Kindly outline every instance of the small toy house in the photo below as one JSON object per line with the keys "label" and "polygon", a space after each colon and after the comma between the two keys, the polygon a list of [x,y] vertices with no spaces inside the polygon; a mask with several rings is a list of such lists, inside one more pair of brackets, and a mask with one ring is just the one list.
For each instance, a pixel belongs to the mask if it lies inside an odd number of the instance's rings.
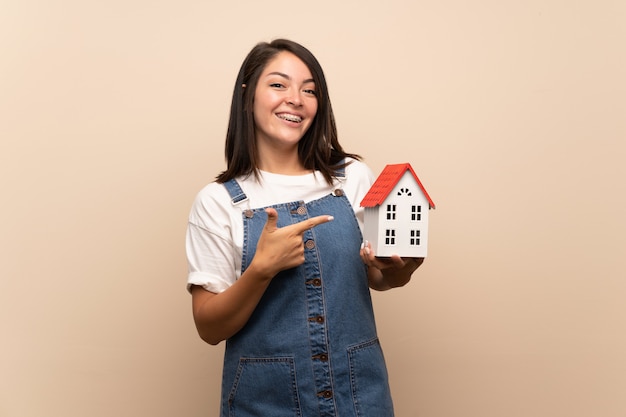
{"label": "small toy house", "polygon": [[369,241],[376,256],[387,257],[396,254],[402,257],[427,257],[429,210],[434,209],[435,205],[412,168],[408,163],[387,165],[378,177],[360,204],[364,209],[364,240]]}

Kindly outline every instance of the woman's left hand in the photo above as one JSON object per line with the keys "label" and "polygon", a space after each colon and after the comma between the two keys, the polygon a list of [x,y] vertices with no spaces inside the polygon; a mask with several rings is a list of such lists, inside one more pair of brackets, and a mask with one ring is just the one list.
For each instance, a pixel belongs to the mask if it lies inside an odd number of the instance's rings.
{"label": "woman's left hand", "polygon": [[363,261],[368,267],[368,275],[370,287],[377,290],[385,290],[396,287],[404,286],[410,281],[412,273],[423,263],[424,258],[419,258],[401,257],[397,255],[393,255],[388,258],[384,258],[376,257],[370,243],[366,241],[360,251],[360,255]]}

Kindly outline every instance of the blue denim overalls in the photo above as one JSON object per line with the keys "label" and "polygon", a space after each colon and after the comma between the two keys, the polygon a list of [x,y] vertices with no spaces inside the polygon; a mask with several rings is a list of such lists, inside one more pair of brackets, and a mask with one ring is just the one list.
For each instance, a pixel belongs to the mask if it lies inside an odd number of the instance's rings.
{"label": "blue denim overalls", "polygon": [[[333,215],[334,221],[317,226],[304,233],[305,263],[297,267],[283,271],[274,277],[246,326],[226,342],[222,384],[221,417],[311,417],[315,416],[368,417],[388,417],[394,414],[384,359],[377,336],[365,265],[359,255],[362,236],[352,207],[340,188],[330,194],[306,204],[300,201],[271,206],[278,211],[278,228],[320,215]],[[248,209],[242,208],[244,234],[242,272],[248,267],[255,253],[256,245],[267,219],[264,208]],[[235,206],[247,199],[236,180],[225,183]]]}

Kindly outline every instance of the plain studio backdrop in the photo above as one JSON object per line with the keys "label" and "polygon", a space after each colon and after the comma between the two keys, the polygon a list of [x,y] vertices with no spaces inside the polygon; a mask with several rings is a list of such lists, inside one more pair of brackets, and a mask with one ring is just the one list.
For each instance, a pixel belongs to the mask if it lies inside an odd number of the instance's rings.
{"label": "plain studio backdrop", "polygon": [[224,169],[223,146],[231,95],[238,66],[255,43],[286,36],[313,50],[325,69],[342,143],[348,151],[359,153],[377,174],[386,164],[410,162],[438,207],[431,214],[429,257],[406,288],[373,295],[379,331],[388,364],[397,413],[401,417],[622,417],[626,415],[626,226],[625,213],[626,145],[626,2],[621,0],[473,1],[318,1],[309,3],[188,1],[0,0],[0,417],[217,416],[223,346],[208,347],[196,335],[185,285],[184,237],[187,215],[196,192]]}

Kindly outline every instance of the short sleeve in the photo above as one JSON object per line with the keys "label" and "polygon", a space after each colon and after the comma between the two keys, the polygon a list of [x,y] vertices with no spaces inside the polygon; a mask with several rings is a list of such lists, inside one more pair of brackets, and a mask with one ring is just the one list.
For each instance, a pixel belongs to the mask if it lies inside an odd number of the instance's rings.
{"label": "short sleeve", "polygon": [[372,170],[365,163],[354,160],[346,167],[346,181],[344,185],[344,190],[348,199],[352,206],[358,221],[361,231],[363,231],[364,221],[364,209],[359,205],[376,179]]}
{"label": "short sleeve", "polygon": [[233,223],[237,218],[238,213],[233,213],[233,207],[223,185],[211,184],[200,191],[195,200],[190,213],[186,234],[186,253],[188,265],[188,272],[187,287],[189,291],[192,285],[202,286],[205,290],[216,293],[224,291],[236,281],[238,264],[237,259],[238,253],[233,236]]}

